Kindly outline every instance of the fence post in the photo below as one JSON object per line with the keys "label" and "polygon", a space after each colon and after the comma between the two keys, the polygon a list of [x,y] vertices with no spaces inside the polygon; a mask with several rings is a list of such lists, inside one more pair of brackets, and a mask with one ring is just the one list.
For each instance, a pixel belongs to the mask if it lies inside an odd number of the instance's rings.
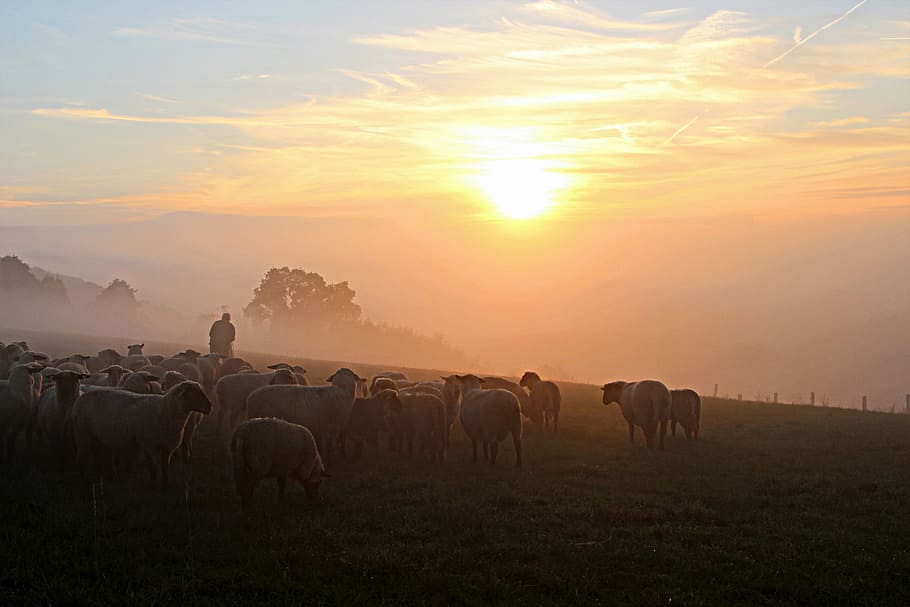
{"label": "fence post", "polygon": [[862,409],[863,411],[867,411],[867,396],[864,395],[862,398]]}
{"label": "fence post", "polygon": [[716,382],[714,386],[713,396],[716,398],[718,393],[718,385]]}
{"label": "fence post", "polygon": [[813,391],[811,392],[810,393],[810,402],[811,406],[815,406],[815,392]]}
{"label": "fence post", "polygon": [[778,403],[778,393],[776,392],[774,392],[773,398],[773,402],[776,403]]}

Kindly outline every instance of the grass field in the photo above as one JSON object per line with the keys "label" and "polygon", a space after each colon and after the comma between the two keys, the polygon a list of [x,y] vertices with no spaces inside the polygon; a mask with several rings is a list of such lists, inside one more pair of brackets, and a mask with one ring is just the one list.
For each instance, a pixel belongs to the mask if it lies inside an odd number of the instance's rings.
{"label": "grass field", "polygon": [[[910,416],[704,399],[701,441],[669,440],[666,452],[648,452],[640,441],[630,447],[618,406],[603,407],[597,386],[564,384],[561,432],[556,436],[526,424],[524,468],[515,470],[511,444],[504,442],[497,468],[470,464],[468,440],[456,432],[448,462],[405,461],[383,450],[356,464],[338,463],[323,484],[321,502],[311,505],[298,485],[290,486],[287,501],[277,505],[274,483],[259,488],[251,515],[243,516],[208,423],[202,426],[195,460],[186,471],[177,462],[172,492],[163,495],[149,490],[145,477],[92,488],[72,470],[62,479],[40,454],[1,465],[0,534],[0,605],[342,604],[387,605],[573,604],[696,605],[771,604],[814,605],[910,605]],[[56,354],[109,344],[82,343],[78,338],[26,335],[34,347]],[[305,360],[312,379],[323,378],[337,365]],[[367,375],[377,368],[356,364],[352,368]],[[2,330],[0,340],[19,336]]]}

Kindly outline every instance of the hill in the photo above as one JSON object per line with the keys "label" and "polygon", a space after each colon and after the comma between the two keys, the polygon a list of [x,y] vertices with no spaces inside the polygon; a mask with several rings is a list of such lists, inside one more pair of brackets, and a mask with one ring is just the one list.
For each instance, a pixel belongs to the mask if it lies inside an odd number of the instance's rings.
{"label": "hill", "polygon": [[[597,386],[563,383],[563,413],[558,436],[527,424],[524,440],[525,467],[513,469],[511,447],[504,445],[497,468],[469,463],[469,442],[456,431],[448,461],[438,464],[403,459],[374,448],[361,462],[333,462],[318,505],[307,502],[300,487],[290,487],[287,502],[276,505],[273,484],[257,490],[253,512],[244,518],[208,420],[202,425],[195,460],[183,471],[177,463],[175,488],[164,496],[150,491],[142,474],[122,482],[91,485],[70,469],[62,480],[43,453],[0,465],[5,485],[0,558],[0,602],[7,604],[58,603],[122,604],[125,596],[138,603],[246,605],[337,604],[466,604],[907,605],[910,570],[907,463],[910,456],[910,416],[705,399],[701,441],[670,440],[665,452],[648,452],[640,442],[630,446],[618,408],[602,406]],[[109,345],[46,335],[40,346],[54,354]],[[342,362],[290,360],[305,364],[316,382]],[[287,356],[246,354],[257,365]],[[430,378],[439,372],[413,370],[412,377]],[[377,368],[355,364],[354,369],[367,375]]]}

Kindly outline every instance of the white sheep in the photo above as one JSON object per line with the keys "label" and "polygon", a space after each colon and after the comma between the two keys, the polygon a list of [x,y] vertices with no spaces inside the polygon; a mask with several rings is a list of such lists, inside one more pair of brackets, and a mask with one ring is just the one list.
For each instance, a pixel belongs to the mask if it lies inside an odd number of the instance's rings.
{"label": "white sheep", "polygon": [[370,394],[375,395],[386,389],[398,390],[398,386],[393,379],[383,376],[376,375],[372,378],[370,386]]}
{"label": "white sheep", "polygon": [[11,458],[15,450],[15,445],[19,434],[25,431],[27,448],[31,448],[31,434],[33,430],[37,402],[40,397],[40,372],[43,367],[40,363],[31,363],[11,367],[8,380],[0,380],[0,459],[4,456]]}
{"label": "white sheep", "polygon": [[15,342],[5,345],[0,351],[0,381],[8,378],[10,369],[16,364],[17,358],[29,350],[27,342]]}
{"label": "white sheep", "polygon": [[161,387],[158,382],[160,378],[143,371],[138,371],[123,376],[118,386],[119,389],[139,394],[161,394]]}
{"label": "white sheep", "polygon": [[216,374],[215,381],[216,384],[222,377],[235,374],[247,369],[254,370],[253,366],[242,358],[235,358],[227,358],[222,362]]}
{"label": "white sheep", "polygon": [[492,377],[488,376],[483,378],[482,389],[504,389],[513,393],[518,399],[522,414],[532,420],[540,423],[541,419],[532,419],[534,414],[530,406],[530,402],[528,394],[518,383],[499,377]]}
{"label": "white sheep", "polygon": [[[94,456],[96,465],[101,461],[111,461],[110,456],[125,456],[128,460],[137,456],[148,464],[152,482],[156,483],[157,471],[160,466],[163,489],[168,485],[168,468],[173,454],[181,443],[187,420],[193,411],[205,414],[211,412],[211,404],[200,385],[194,382],[183,382],[174,386],[165,395],[139,395],[120,390],[101,390],[85,393],[76,400],[72,413],[74,438],[77,449],[77,461],[86,468]],[[99,456],[108,456],[99,461]]]}
{"label": "white sheep", "polygon": [[123,357],[117,350],[108,348],[98,352],[97,356],[89,358],[86,362],[86,366],[91,373],[99,372],[104,368],[120,364]]}
{"label": "white sheep", "polygon": [[561,394],[558,386],[553,381],[543,381],[536,372],[529,371],[524,373],[520,380],[519,385],[523,387],[527,387],[530,393],[529,398],[529,408],[534,417],[541,417],[545,428],[549,428],[550,419],[552,416],[554,432],[558,432],[558,423],[561,404]]}
{"label": "white sheep", "polygon": [[250,393],[247,399],[246,408],[249,417],[275,417],[305,426],[312,431],[323,454],[328,455],[327,450],[347,426],[353,404],[361,379],[356,373],[346,368],[341,368],[328,379],[331,385],[323,386],[274,385],[259,388]]}
{"label": "white sheep", "polygon": [[519,401],[513,392],[503,389],[483,390],[480,385],[485,381],[473,374],[456,376],[461,384],[462,398],[460,413],[461,425],[472,442],[473,462],[477,461],[477,442],[483,443],[484,460],[494,465],[497,457],[499,441],[503,441],[508,434],[512,435],[516,456],[516,466],[522,466],[521,440],[522,436],[522,420]]}
{"label": "white sheep", "polygon": [[[269,385],[281,370],[277,370],[269,373],[237,373],[221,377],[215,385],[216,427],[216,432],[219,437],[223,437],[224,425],[227,421],[227,430],[231,430],[244,416],[247,398],[254,390]],[[285,369],[280,376],[287,379],[287,375],[294,376]]]}
{"label": "white sheep", "polygon": [[379,373],[378,372],[377,377],[386,377],[393,380],[408,380],[407,376],[403,373],[395,371],[383,371]]}
{"label": "white sheep", "polygon": [[42,394],[37,405],[36,420],[36,426],[38,433],[42,435],[56,458],[61,471],[65,461],[70,454],[73,447],[72,438],[69,434],[68,429],[71,425],[71,417],[72,407],[75,401],[81,394],[81,381],[87,378],[88,374],[69,371],[62,371],[53,368],[48,374],[50,387]]}
{"label": "white sheep", "polygon": [[234,432],[231,439],[231,452],[236,486],[244,511],[249,507],[254,490],[262,478],[272,477],[277,479],[279,501],[283,498],[288,477],[298,480],[303,486],[309,499],[316,499],[322,478],[327,475],[317,444],[312,433],[305,427],[274,418],[254,418],[241,423]]}
{"label": "white sheep", "polygon": [[662,382],[651,380],[635,382],[616,381],[604,385],[601,389],[604,393],[602,401],[605,406],[615,402],[619,404],[622,414],[628,424],[630,443],[634,441],[634,429],[636,425],[643,429],[648,448],[653,449],[658,427],[660,431],[659,442],[660,449],[664,449],[664,444],[671,403],[670,392]]}
{"label": "white sheep", "polygon": [[128,351],[127,356],[138,355],[143,355],[143,350],[145,343],[141,344],[136,344],[128,345]]}

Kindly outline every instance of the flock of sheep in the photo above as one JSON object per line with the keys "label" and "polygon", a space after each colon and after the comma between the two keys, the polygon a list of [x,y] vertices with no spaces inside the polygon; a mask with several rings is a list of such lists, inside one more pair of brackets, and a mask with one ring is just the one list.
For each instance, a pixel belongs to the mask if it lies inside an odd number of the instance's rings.
{"label": "flock of sheep", "polygon": [[[391,450],[444,461],[452,432],[459,424],[471,441],[475,463],[481,445],[484,462],[496,463],[499,443],[511,435],[517,467],[522,465],[522,417],[558,432],[561,399],[559,386],[529,371],[516,383],[502,378],[455,374],[430,382],[412,382],[399,372],[381,372],[369,382],[348,368],[337,369],[326,385],[310,386],[303,368],[285,363],[271,364],[266,372],[258,372],[244,360],[188,350],[167,358],[142,354],[144,344],[130,345],[126,357],[110,348],[94,356],[74,355],[58,359],[30,350],[26,342],[0,344],[0,457],[13,457],[18,437],[24,433],[28,450],[36,432],[50,449],[61,469],[72,460],[90,476],[120,476],[138,464],[148,467],[152,482],[167,487],[170,461],[178,451],[186,463],[192,455],[193,436],[203,417],[214,411],[216,433],[231,459],[235,483],[244,509],[248,507],[254,490],[263,478],[276,478],[281,498],[288,478],[301,482],[309,496],[315,496],[326,472],[323,457],[359,458],[365,443],[376,447],[380,431],[387,434]],[[698,438],[701,402],[692,390],[672,390],[657,381],[612,382],[603,386],[603,404],[618,403],[628,424],[631,442],[636,425],[643,429],[649,449],[654,447],[658,434],[662,449],[668,421],[674,434],[678,422],[689,438]]]}

